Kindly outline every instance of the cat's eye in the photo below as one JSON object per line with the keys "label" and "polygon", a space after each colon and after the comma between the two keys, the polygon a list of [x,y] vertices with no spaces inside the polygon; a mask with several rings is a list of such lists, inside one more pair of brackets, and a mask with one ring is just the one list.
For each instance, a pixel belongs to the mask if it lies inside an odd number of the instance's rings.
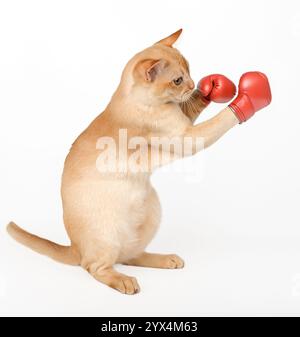
{"label": "cat's eye", "polygon": [[179,85],[183,82],[183,77],[178,77],[178,78],[173,80],[174,84],[178,86]]}

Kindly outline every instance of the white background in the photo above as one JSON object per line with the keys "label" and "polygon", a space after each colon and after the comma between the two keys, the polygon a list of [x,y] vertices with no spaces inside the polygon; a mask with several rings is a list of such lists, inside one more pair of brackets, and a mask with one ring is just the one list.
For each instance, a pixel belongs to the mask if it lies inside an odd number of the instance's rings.
{"label": "white background", "polygon": [[[267,0],[231,1],[167,0],[161,1],[28,1],[1,0],[0,5],[0,223],[0,314],[5,315],[262,315],[300,314],[300,227],[299,200],[300,194],[299,123],[300,2]],[[190,183],[174,174],[157,173],[153,178],[163,206],[162,228],[148,250],[156,252],[174,252],[185,258],[186,266],[183,270],[157,270],[120,266],[119,270],[137,277],[142,291],[137,296],[124,296],[97,282],[80,268],[65,266],[32,252],[10,239],[4,229],[10,219],[37,234],[61,243],[69,243],[63,227],[60,194],[60,179],[64,159],[74,139],[106,105],[118,83],[123,67],[131,55],[182,27],[184,31],[177,46],[190,62],[192,74],[195,81],[210,73],[224,73],[237,83],[242,73],[251,70],[261,70],[269,76],[273,94],[273,103],[243,125],[236,127],[204,153],[204,177],[200,183]],[[203,120],[218,112],[224,106],[213,104],[198,119]]]}

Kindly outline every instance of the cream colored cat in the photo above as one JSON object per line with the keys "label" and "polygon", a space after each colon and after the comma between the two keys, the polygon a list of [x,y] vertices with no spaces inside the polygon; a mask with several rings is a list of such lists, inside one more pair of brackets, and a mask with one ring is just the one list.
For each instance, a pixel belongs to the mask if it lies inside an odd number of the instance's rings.
{"label": "cream colored cat", "polygon": [[[172,46],[182,32],[180,30],[137,54],[130,60],[123,71],[120,83],[105,111],[99,115],[75,141],[65,161],[61,192],[62,196],[65,226],[71,242],[71,246],[62,246],[26,232],[11,222],[8,226],[8,232],[19,242],[40,253],[67,264],[80,265],[99,281],[125,294],[135,294],[140,289],[136,279],[118,272],[114,268],[114,264],[119,263],[138,266],[160,268],[182,268],[185,264],[179,256],[172,254],[167,255],[147,253],[145,249],[157,231],[160,221],[160,205],[157,195],[150,182],[151,167],[144,172],[99,172],[96,164],[100,151],[96,146],[99,137],[112,137],[117,143],[120,129],[126,129],[129,137],[140,136],[147,140],[149,148],[151,137],[203,137],[205,148],[213,143],[234,125],[238,124],[238,120],[229,108],[224,109],[214,118],[194,126],[193,123],[205,106],[199,96],[198,91],[194,91],[194,83],[190,77],[188,63],[178,50]],[[193,153],[198,150],[194,146]]]}

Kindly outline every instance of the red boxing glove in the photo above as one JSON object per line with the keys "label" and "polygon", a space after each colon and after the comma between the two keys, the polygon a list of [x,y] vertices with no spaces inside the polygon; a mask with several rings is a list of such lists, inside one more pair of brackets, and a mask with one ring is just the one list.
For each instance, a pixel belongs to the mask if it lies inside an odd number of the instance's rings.
{"label": "red boxing glove", "polygon": [[233,82],[223,75],[219,74],[212,74],[201,79],[198,84],[198,89],[202,96],[203,101],[207,104],[211,101],[218,103],[223,103],[227,102],[233,98],[236,92],[236,87]]}
{"label": "red boxing glove", "polygon": [[238,95],[235,99],[229,106],[241,123],[249,119],[257,111],[265,107],[270,104],[272,99],[270,87],[267,76],[260,72],[248,72],[243,74],[239,82],[239,90]]}

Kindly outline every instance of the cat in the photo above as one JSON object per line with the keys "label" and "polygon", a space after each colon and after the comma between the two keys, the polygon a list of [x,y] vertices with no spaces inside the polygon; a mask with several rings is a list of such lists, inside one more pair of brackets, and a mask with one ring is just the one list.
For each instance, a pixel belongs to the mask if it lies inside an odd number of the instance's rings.
{"label": "cat", "polygon": [[[63,246],[36,236],[25,231],[12,222],[7,226],[8,231],[16,240],[37,252],[48,256],[60,262],[72,265],[79,265],[85,269],[97,280],[125,294],[134,294],[139,292],[140,288],[136,278],[117,272],[114,268],[115,263],[146,267],[175,269],[184,267],[184,261],[176,254],[156,254],[145,252],[146,247],[153,238],[159,226],[161,215],[160,203],[156,192],[149,181],[153,169],[164,164],[160,162],[156,167],[146,164],[148,169],[138,172],[128,171],[118,172],[100,172],[96,164],[101,151],[97,146],[98,139],[102,137],[113,139],[117,142],[120,136],[120,130],[126,130],[128,139],[134,137],[146,139],[146,148],[151,147],[150,137],[190,137],[193,141],[192,155],[198,151],[195,142],[196,137],[201,137],[204,148],[212,144],[231,128],[238,124],[238,120],[229,108],[224,109],[214,117],[197,125],[193,125],[196,119],[206,106],[195,87],[194,83],[190,76],[189,63],[173,45],[183,30],[179,30],[135,55],[124,68],[119,85],[106,108],[82,133],[74,142],[66,158],[62,178],[61,193],[63,205],[63,216],[65,227],[71,242],[71,246]],[[155,151],[161,153],[161,147]],[[133,151],[127,149],[127,154]]]}

